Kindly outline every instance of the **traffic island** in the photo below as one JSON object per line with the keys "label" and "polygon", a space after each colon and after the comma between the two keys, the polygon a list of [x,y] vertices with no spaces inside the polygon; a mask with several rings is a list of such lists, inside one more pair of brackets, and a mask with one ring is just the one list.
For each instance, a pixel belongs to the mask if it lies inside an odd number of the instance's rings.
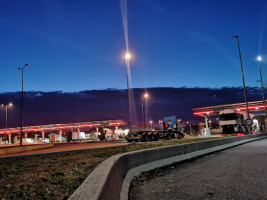
{"label": "traffic island", "polygon": [[86,199],[96,200],[101,199],[105,200],[110,199],[110,200],[117,199],[128,199],[129,186],[133,178],[143,172],[152,170],[178,162],[183,161],[219,151],[239,145],[249,142],[261,139],[266,138],[267,134],[260,134],[258,135],[250,135],[218,139],[192,143],[188,144],[174,145],[170,146],[137,151],[133,152],[116,155],[109,158],[100,164],[85,180],[69,199],[72,200],[77,199],[81,200]]}

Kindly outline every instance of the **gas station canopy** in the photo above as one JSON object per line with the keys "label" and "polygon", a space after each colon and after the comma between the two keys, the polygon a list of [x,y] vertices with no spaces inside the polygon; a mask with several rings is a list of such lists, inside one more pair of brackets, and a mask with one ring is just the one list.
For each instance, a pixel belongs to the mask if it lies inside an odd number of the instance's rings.
{"label": "gas station canopy", "polygon": [[[246,103],[237,103],[233,104],[228,104],[213,106],[197,108],[193,108],[193,114],[197,116],[217,115],[218,115],[221,110],[228,109],[234,109],[239,112],[240,111],[242,111],[247,110]],[[266,106],[267,109],[266,103],[267,103],[265,100],[265,106],[263,102],[264,101],[254,101],[252,102],[248,102],[248,110],[251,112],[260,111],[264,111]]]}
{"label": "gas station canopy", "polygon": [[[33,126],[27,126],[23,127],[22,132],[29,132],[48,131],[59,130],[77,128],[88,128],[92,127],[111,126],[116,126],[125,125],[125,122],[122,120],[108,120],[106,121],[100,121],[86,122],[76,123],[58,124],[43,125]],[[0,134],[6,134],[15,133],[19,133],[20,131],[20,127],[16,127],[14,128],[0,129]]]}

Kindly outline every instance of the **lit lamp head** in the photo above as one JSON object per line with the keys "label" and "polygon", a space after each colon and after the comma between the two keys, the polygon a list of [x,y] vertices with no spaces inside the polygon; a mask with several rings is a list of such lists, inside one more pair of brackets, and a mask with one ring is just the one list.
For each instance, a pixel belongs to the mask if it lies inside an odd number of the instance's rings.
{"label": "lit lamp head", "polygon": [[131,59],[131,55],[128,51],[125,55],[125,59],[127,60]]}
{"label": "lit lamp head", "polygon": [[261,62],[262,61],[262,57],[260,56],[258,56],[257,59],[257,61]]}
{"label": "lit lamp head", "polygon": [[11,102],[7,105],[9,106],[13,106],[13,104]]}
{"label": "lit lamp head", "polygon": [[149,94],[148,96],[148,93],[145,93],[144,96],[146,98],[148,98]]}

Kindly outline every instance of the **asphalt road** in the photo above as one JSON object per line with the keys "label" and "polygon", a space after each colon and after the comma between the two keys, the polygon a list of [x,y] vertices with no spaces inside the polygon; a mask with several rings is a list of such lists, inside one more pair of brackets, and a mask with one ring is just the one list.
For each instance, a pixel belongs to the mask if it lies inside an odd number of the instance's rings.
{"label": "asphalt road", "polygon": [[130,190],[130,200],[140,199],[144,200],[149,199],[165,200],[176,199],[224,199],[228,200],[259,199],[267,199],[267,139],[252,142],[200,158],[179,164],[177,164],[147,173],[135,178]]}
{"label": "asphalt road", "polygon": [[126,142],[117,142],[103,141],[99,141],[97,142],[84,142],[66,143],[54,143],[55,146],[51,148],[41,149],[29,151],[13,154],[6,156],[0,156],[0,158],[3,157],[21,156],[24,155],[32,155],[43,154],[59,152],[66,151],[81,150],[86,149],[99,148],[115,146],[127,145],[129,144],[125,141]]}

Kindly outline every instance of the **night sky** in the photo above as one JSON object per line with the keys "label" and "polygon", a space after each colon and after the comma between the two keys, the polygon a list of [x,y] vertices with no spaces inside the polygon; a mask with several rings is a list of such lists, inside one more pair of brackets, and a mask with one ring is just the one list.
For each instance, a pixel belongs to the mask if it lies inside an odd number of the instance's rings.
{"label": "night sky", "polygon": [[[128,0],[128,27],[129,47],[134,56],[131,61],[132,87],[142,88],[149,87],[208,87],[213,88],[242,86],[242,82],[237,45],[237,41],[232,39],[232,35],[239,35],[246,82],[247,86],[258,87],[259,73],[256,58],[258,54],[265,56],[267,61],[267,47],[265,22],[266,17],[267,1],[262,0]],[[28,63],[24,76],[25,82],[24,87],[26,91],[56,91],[73,92],[86,90],[114,88],[123,89],[127,88],[125,65],[123,58],[125,46],[120,0],[14,0],[0,0],[0,92],[13,92],[20,91],[21,85],[21,72],[16,68]],[[263,79],[267,80],[267,65],[263,61],[262,66]]]}

